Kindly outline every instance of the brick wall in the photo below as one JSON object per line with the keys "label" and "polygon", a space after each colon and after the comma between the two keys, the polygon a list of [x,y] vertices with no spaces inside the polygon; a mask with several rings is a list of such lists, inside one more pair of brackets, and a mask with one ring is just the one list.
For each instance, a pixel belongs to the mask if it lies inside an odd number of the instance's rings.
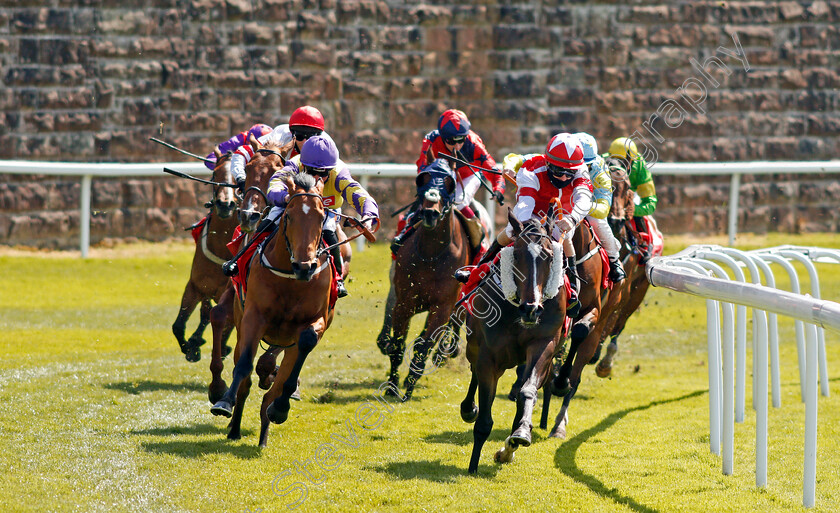
{"label": "brick wall", "polygon": [[[840,139],[840,2],[697,1],[659,2],[436,1],[429,3],[364,0],[19,0],[0,4],[0,159],[84,161],[163,161],[179,157],[147,140],[156,135],[194,152],[208,152],[212,145],[260,120],[272,125],[284,122],[295,107],[308,102],[321,109],[346,160],[360,162],[413,162],[423,134],[433,128],[440,111],[449,105],[464,109],[492,153],[499,158],[509,151],[539,151],[553,131],[590,131],[603,146],[616,136],[635,134],[650,156],[662,161],[819,160],[836,158]],[[95,182],[93,239],[132,235],[154,238],[180,233],[179,227],[201,211],[205,190],[169,179]],[[3,176],[0,186],[0,243],[72,246],[78,233],[78,183],[64,178]],[[742,229],[838,229],[836,180],[829,178],[770,176],[743,180]],[[724,229],[728,180],[706,182],[661,178],[657,182],[661,198],[658,216],[665,231],[718,231]],[[371,188],[389,212],[410,194],[410,183],[374,183]]]}

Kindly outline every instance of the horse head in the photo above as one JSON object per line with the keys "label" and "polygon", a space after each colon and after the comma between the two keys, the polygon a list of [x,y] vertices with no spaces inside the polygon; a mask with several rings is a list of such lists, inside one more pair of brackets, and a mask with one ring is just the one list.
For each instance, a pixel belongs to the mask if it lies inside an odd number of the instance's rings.
{"label": "horse head", "polygon": [[247,142],[254,151],[254,156],[248,163],[245,168],[246,179],[240,209],[240,227],[243,232],[252,233],[256,228],[262,216],[263,210],[269,205],[265,194],[268,188],[269,182],[273,174],[284,167],[285,163],[283,148],[277,146],[270,143],[264,146],[251,134]]}
{"label": "horse head", "polygon": [[635,208],[635,194],[630,185],[627,172],[624,166],[618,159],[608,159],[607,164],[610,174],[613,186],[613,197],[611,207],[608,216],[608,223],[617,237],[623,226],[632,221]]}
{"label": "horse head", "polygon": [[[540,221],[532,220],[522,223],[508,210],[508,218],[513,230],[514,248],[504,248],[502,258],[502,270],[503,290],[512,288],[519,301],[520,321],[524,326],[536,325],[543,310],[543,302],[556,296],[563,278],[563,261],[561,244],[552,241],[545,226]],[[504,280],[513,280],[512,284],[505,285]]]}
{"label": "horse head", "polygon": [[416,178],[417,196],[422,202],[421,209],[419,213],[425,229],[434,229],[451,207],[453,202],[456,185],[454,174],[448,162],[443,159],[436,159],[430,164],[422,168]]}
{"label": "horse head", "polygon": [[309,281],[319,266],[318,257],[318,251],[322,233],[322,228],[326,215],[322,196],[324,181],[316,179],[312,174],[299,173],[285,178],[288,192],[286,209],[283,216],[282,229],[287,251],[289,252],[292,270],[298,280]]}
{"label": "horse head", "polygon": [[[237,206],[237,198],[233,188],[213,185],[213,197],[209,206],[218,217],[222,219],[227,219],[231,217]],[[214,152],[216,156],[216,162],[212,177],[213,182],[230,184],[234,183],[230,167],[230,153],[222,154],[218,147],[214,147]]]}

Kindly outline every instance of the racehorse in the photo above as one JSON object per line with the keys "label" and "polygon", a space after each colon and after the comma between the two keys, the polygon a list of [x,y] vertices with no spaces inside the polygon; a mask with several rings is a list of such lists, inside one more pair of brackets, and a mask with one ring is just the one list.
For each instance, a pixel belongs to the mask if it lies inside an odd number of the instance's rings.
{"label": "racehorse", "polygon": [[605,311],[609,313],[605,318],[604,326],[599,331],[598,347],[591,363],[595,363],[600,356],[603,343],[608,336],[610,339],[606,353],[596,367],[596,374],[603,378],[610,376],[614,357],[618,349],[617,340],[630,316],[636,311],[642,302],[649,287],[641,254],[635,247],[643,238],[636,229],[633,215],[634,209],[634,193],[630,187],[626,171],[620,166],[610,166],[612,181],[614,186],[613,201],[608,220],[611,227],[622,248],[620,255],[628,277],[610,292],[609,306]]}
{"label": "racehorse", "polygon": [[[268,208],[267,200],[265,196],[271,178],[275,172],[281,169],[285,163],[284,155],[288,155],[294,142],[290,142],[282,147],[271,144],[264,146],[252,135],[247,142],[254,151],[254,156],[246,166],[245,171],[246,177],[243,196],[240,208],[240,230],[252,237],[260,228],[270,229],[271,221],[260,222]],[[208,391],[209,401],[214,404],[219,401],[227,386],[221,375],[224,368],[221,336],[226,323],[233,324],[233,303],[242,299],[237,299],[233,287],[230,283],[216,306],[211,311],[211,322],[213,329],[213,354],[210,365],[212,378]],[[256,371],[259,377],[259,387],[265,390],[270,388],[277,371],[276,358],[282,348],[271,346],[260,358],[256,366]],[[344,279],[349,272],[349,265],[352,255],[349,244],[343,244],[340,249],[345,263],[343,274]],[[344,241],[347,237],[339,226],[337,230],[340,241]],[[243,246],[249,243],[246,239],[238,243]],[[297,392],[292,398],[300,398]]]}
{"label": "racehorse", "polygon": [[456,182],[449,163],[443,159],[436,159],[416,176],[417,199],[422,202],[421,208],[413,218],[420,227],[404,243],[396,253],[392,284],[395,303],[387,305],[382,329],[377,339],[377,345],[382,353],[390,358],[391,365],[386,393],[397,394],[399,378],[398,368],[402,363],[406,346],[405,342],[411,318],[420,312],[429,311],[423,331],[414,343],[414,353],[404,385],[405,393],[403,400],[411,398],[417,380],[423,375],[428,354],[436,343],[440,343],[439,351],[444,357],[452,354],[457,346],[443,348],[450,340],[449,334],[459,331],[460,324],[456,322],[454,329],[450,319],[461,285],[452,277],[458,268],[468,265],[475,256],[462,220],[453,207]]}
{"label": "racehorse", "polygon": [[[216,185],[212,185],[212,199],[204,206],[210,208],[208,215],[193,227],[196,244],[189,280],[182,296],[179,312],[172,326],[172,330],[187,361],[198,362],[201,355],[200,348],[205,342],[202,335],[210,321],[211,300],[218,303],[228,283],[228,277],[222,273],[221,266],[227,259],[228,251],[227,246],[238,220],[234,215],[238,201],[232,188]],[[216,163],[212,177],[212,182],[234,184],[230,169],[230,154],[221,154],[218,146],[213,150],[216,155]],[[196,307],[201,302],[199,325],[189,339],[185,339],[186,323]],[[222,343],[225,343],[232,329],[232,325],[227,325],[222,336]]]}
{"label": "racehorse", "polygon": [[328,253],[320,249],[323,223],[326,217],[324,202],[322,196],[323,182],[308,174],[301,173],[284,178],[289,193],[287,205],[282,215],[278,231],[252,257],[244,304],[234,301],[234,316],[239,339],[234,352],[236,361],[231,386],[210,410],[213,414],[231,417],[228,439],[241,438],[240,427],[243,408],[250,389],[253,364],[260,339],[284,348],[284,356],[270,390],[264,395],[260,411],[261,423],[259,445],[264,448],[267,443],[269,422],[282,423],[288,418],[290,396],[294,393],[302,366],[332,321],[334,313],[330,299],[334,278]]}
{"label": "racehorse", "polygon": [[602,311],[602,300],[607,291],[604,287],[603,279],[608,271],[606,259],[600,253],[601,249],[589,223],[585,221],[578,226],[573,238],[577,260],[577,270],[581,283],[581,289],[579,294],[580,310],[573,320],[570,332],[569,350],[550,387],[546,389],[540,426],[546,428],[548,410],[552,393],[565,399],[549,436],[564,438],[566,433],[565,429],[568,421],[567,413],[570,402],[577,390],[583,368],[592,359],[597,347],[597,336],[596,327]]}
{"label": "racehorse", "polygon": [[[500,251],[500,271],[495,271],[479,285],[471,301],[472,314],[467,319],[468,334],[467,355],[472,374],[468,392],[460,407],[462,420],[474,423],[474,443],[468,471],[473,474],[477,471],[481,450],[492,430],[493,423],[491,409],[495,397],[498,380],[507,369],[524,363],[524,380],[516,396],[517,409],[511,432],[502,449],[494,455],[497,462],[510,462],[518,446],[529,446],[531,442],[531,418],[538,391],[549,378],[553,358],[559,344],[566,315],[566,290],[564,286],[564,258],[561,244],[553,241],[540,221],[532,220],[522,223],[508,211],[508,218],[513,230],[514,246]],[[500,298],[493,276],[499,275],[502,293]],[[495,312],[492,317],[479,312]],[[474,402],[478,388],[478,408]]]}

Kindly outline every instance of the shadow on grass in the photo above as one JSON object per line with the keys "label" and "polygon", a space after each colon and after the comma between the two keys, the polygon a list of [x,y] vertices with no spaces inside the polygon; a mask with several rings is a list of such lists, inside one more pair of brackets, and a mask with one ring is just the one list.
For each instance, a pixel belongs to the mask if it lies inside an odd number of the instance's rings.
{"label": "shadow on grass", "polygon": [[[366,469],[391,475],[392,477],[403,480],[420,479],[433,482],[446,483],[456,482],[459,478],[468,476],[467,470],[469,461],[465,459],[463,467],[441,463],[438,459],[438,461],[417,461],[395,462],[380,466],[368,467]],[[492,465],[480,465],[476,477],[485,478],[493,478],[502,467],[493,463]]]}
{"label": "shadow on grass", "polygon": [[146,380],[141,381],[133,381],[103,384],[103,388],[119,391],[133,395],[138,395],[145,392],[165,391],[178,392],[201,392],[206,393],[207,389],[207,385],[199,382],[175,383],[167,383],[158,381]]}
{"label": "shadow on grass", "polygon": [[[473,443],[473,429],[471,424],[467,428],[466,423],[464,431],[447,431],[426,435],[423,439],[426,443],[448,444],[462,446],[471,446]],[[488,449],[488,443],[502,443],[511,433],[510,429],[499,428],[493,429],[483,449],[482,453]],[[548,438],[537,430],[532,430],[532,443],[537,443]]]}
{"label": "shadow on grass", "polygon": [[186,458],[199,458],[211,454],[227,454],[242,459],[254,459],[261,456],[261,449],[257,444],[256,438],[245,444],[212,439],[200,441],[177,440],[161,442],[142,442],[142,447],[150,453],[165,454]]}
{"label": "shadow on grass", "polygon": [[[226,426],[207,423],[197,424],[189,426],[176,426],[144,429],[130,431],[134,435],[142,435],[167,437],[175,435],[188,435],[193,436],[216,435],[226,436],[228,432],[228,428]],[[253,434],[252,430],[244,428],[240,430],[243,437]]]}
{"label": "shadow on grass", "polygon": [[707,394],[707,390],[699,390],[671,399],[653,401],[645,405],[629,408],[612,413],[596,425],[577,435],[562,444],[558,449],[555,455],[555,466],[571,478],[585,485],[592,491],[601,496],[606,497],[635,511],[643,513],[654,513],[658,510],[637,502],[632,498],[623,495],[614,488],[606,485],[595,477],[584,473],[577,465],[575,461],[575,455],[580,446],[591,438],[605,431],[630,413],[646,410],[653,407],[676,402]]}

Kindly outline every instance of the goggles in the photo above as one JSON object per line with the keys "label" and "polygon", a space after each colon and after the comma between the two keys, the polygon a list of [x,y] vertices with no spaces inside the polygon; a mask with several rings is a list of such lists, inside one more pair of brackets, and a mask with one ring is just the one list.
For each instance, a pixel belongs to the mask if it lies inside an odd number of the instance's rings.
{"label": "goggles", "polygon": [[461,144],[465,142],[466,136],[457,136],[459,137],[448,138],[444,139],[444,142],[448,145],[452,145]]}
{"label": "goggles", "polygon": [[301,168],[303,172],[311,175],[317,178],[327,179],[332,171],[332,168],[317,168],[309,166],[303,165],[302,164]]}
{"label": "goggles", "polygon": [[304,141],[312,137],[317,135],[321,135],[322,131],[318,130],[309,129],[309,130],[296,129],[294,130],[290,130],[294,138],[298,141]]}
{"label": "goggles", "polygon": [[563,178],[570,178],[574,176],[575,172],[574,170],[564,168],[548,162],[547,167],[549,173],[555,176]]}

